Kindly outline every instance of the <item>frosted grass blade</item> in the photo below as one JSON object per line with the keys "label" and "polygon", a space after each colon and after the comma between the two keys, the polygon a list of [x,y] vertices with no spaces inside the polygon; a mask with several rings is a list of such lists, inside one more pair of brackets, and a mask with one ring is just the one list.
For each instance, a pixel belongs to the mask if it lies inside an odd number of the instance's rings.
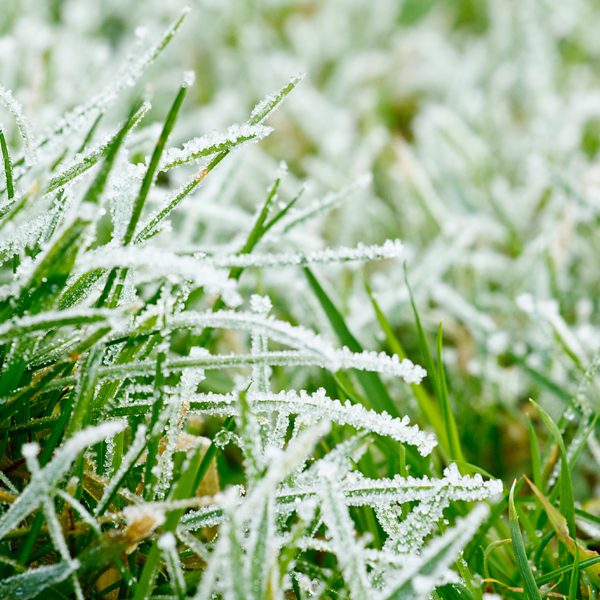
{"label": "frosted grass blade", "polygon": [[[597,557],[598,553],[580,546],[575,537],[571,536],[569,531],[567,519],[534,484],[525,477],[525,478],[537,499],[548,517],[549,522],[557,537],[567,550],[574,557],[579,554],[577,561],[582,561]],[[600,585],[600,565],[594,565],[586,568],[587,575],[594,581],[595,585]]]}
{"label": "frosted grass blade", "polygon": [[356,542],[353,523],[343,500],[342,496],[332,480],[331,464],[328,469],[321,472],[321,479],[322,509],[324,522],[327,526],[338,561],[347,582],[352,600],[368,600],[371,592],[367,577],[366,567],[361,554],[361,549]]}
{"label": "frosted grass blade", "polygon": [[177,119],[178,114],[185,97],[187,90],[187,84],[183,84],[180,89],[171,107],[158,140],[155,147],[138,195],[134,202],[131,217],[129,221],[123,242],[124,245],[129,244],[133,238],[137,224],[142,213],[148,193],[153,182],[157,167],[170,135]]}
{"label": "frosted grass blade", "polygon": [[[13,171],[12,164],[5,138],[4,132],[0,127],[0,147],[2,152],[6,182],[6,189],[8,198],[8,202],[6,206],[8,206],[14,197],[13,176]],[[0,217],[4,215],[5,206],[1,210]]]}
{"label": "frosted grass blade", "polygon": [[422,552],[419,556],[411,556],[407,557],[399,574],[393,578],[383,591],[376,596],[377,600],[412,600],[428,598],[435,588],[455,579],[449,569],[455,561],[466,544],[472,537],[481,523],[489,515],[489,510],[486,504],[478,504],[467,517],[459,519],[454,527],[450,528],[440,537],[434,539]]}
{"label": "frosted grass blade", "polygon": [[35,145],[30,123],[23,113],[20,103],[12,96],[12,92],[0,85],[0,103],[4,105],[10,112],[14,118],[21,136],[23,140],[25,148],[25,160],[27,165],[34,165],[37,161]]}
{"label": "frosted grass blade", "polygon": [[253,108],[248,123],[250,125],[257,125],[263,122],[281,103],[300,82],[304,78],[305,74],[301,74],[291,79],[291,80],[287,85],[282,88],[276,93],[268,96]]}
{"label": "frosted grass blade", "polygon": [[104,144],[90,153],[78,162],[51,179],[44,193],[49,193],[63,187],[84,173],[95,165],[103,158],[107,157],[116,143],[117,149],[127,135],[143,118],[147,113],[151,107],[149,102],[143,102],[137,107],[135,111],[121,128]]}
{"label": "frosted grass blade", "polygon": [[27,600],[39,596],[40,591],[64,581],[76,572],[77,565],[63,561],[53,565],[43,565],[20,574],[7,578],[0,582],[0,598],[19,598],[19,600]]}
{"label": "frosted grass blade", "polygon": [[257,600],[262,600],[265,596],[267,591],[270,566],[270,548],[273,537],[273,528],[272,517],[273,509],[271,499],[267,497],[261,517],[257,522],[255,526],[251,531],[248,566],[248,579],[250,582],[250,587],[251,597]]}
{"label": "frosted grass blade", "polygon": [[128,87],[132,87],[143,74],[147,67],[155,61],[176,34],[190,10],[187,6],[181,12],[179,17],[169,25],[158,41],[150,49],[120,72],[117,77],[87,103],[74,109],[63,116],[58,125],[50,136],[45,138],[39,145],[40,147],[53,144],[59,146],[63,143],[62,138],[75,131],[89,122],[89,117],[96,119],[101,115],[114,103],[121,91]]}

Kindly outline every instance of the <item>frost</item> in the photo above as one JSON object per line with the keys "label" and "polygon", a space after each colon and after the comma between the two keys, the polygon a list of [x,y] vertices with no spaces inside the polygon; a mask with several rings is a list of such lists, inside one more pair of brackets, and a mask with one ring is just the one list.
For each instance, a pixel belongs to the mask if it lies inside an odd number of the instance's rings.
{"label": "frost", "polygon": [[115,79],[89,101],[65,114],[45,140],[44,152],[48,152],[55,147],[60,147],[68,135],[86,126],[107,110],[116,100],[121,92],[128,87],[133,87],[138,79],[142,76],[147,67],[154,61],[174,36],[190,9],[186,7],[181,13],[180,17],[169,26],[158,41],[139,57],[134,56],[125,64],[123,69],[116,75]]}
{"label": "frost", "polygon": [[253,294],[250,299],[251,308],[253,312],[260,314],[268,314],[272,307],[272,302],[268,296],[261,296],[257,294]]}
{"label": "frost", "polygon": [[178,275],[184,279],[194,281],[196,285],[203,286],[211,293],[222,296],[226,303],[231,306],[236,306],[242,302],[241,298],[236,289],[236,282],[228,277],[226,271],[221,271],[207,265],[203,265],[193,258],[186,256],[179,256],[173,253],[152,248],[141,248],[133,246],[118,248],[108,248],[104,250],[95,252],[89,252],[76,264],[80,273],[101,269],[111,269],[117,267],[137,270],[141,272],[142,267],[148,269],[152,278],[157,276]]}
{"label": "frost", "polygon": [[161,536],[158,541],[158,546],[163,550],[167,551],[176,549],[176,541],[175,537],[171,532],[167,532]]}
{"label": "frost", "polygon": [[341,247],[307,253],[281,254],[265,254],[261,255],[243,254],[232,256],[224,256],[210,259],[206,262],[218,268],[229,267],[269,267],[291,265],[301,266],[316,263],[342,262],[349,261],[366,261],[395,258],[401,255],[403,251],[402,243],[398,240],[388,240],[381,246],[374,245],[368,246],[360,244],[355,248],[347,248]]}
{"label": "frost", "polygon": [[220,134],[215,131],[199,138],[195,138],[185,143],[182,149],[176,148],[170,148],[165,151],[158,167],[158,171],[165,171],[181,165],[193,162],[198,163],[203,158],[231,148],[238,148],[243,144],[252,141],[259,141],[271,133],[274,129],[261,125],[237,124],[229,127],[226,134]]}
{"label": "frost", "polygon": [[195,72],[190,70],[191,71],[185,71],[183,74],[183,84],[181,84],[185,87],[191,87],[194,85],[196,77]]}
{"label": "frost", "polygon": [[37,161],[35,144],[30,124],[24,115],[20,104],[13,96],[11,90],[6,89],[0,85],[0,101],[10,112],[14,118],[24,143],[26,164],[30,166],[34,165]]}
{"label": "frost", "polygon": [[289,91],[291,89],[297,85],[306,75],[302,72],[301,74],[291,79],[289,84],[278,93],[269,95],[256,105],[252,111],[250,117],[250,122],[254,124],[261,123],[281,101]]}
{"label": "frost", "polygon": [[283,217],[273,228],[274,234],[267,234],[266,240],[278,234],[287,232],[297,225],[315,217],[315,216],[324,214],[336,208],[351,197],[357,192],[367,189],[371,185],[373,180],[372,175],[369,173],[361,176],[355,181],[338,192],[328,194],[323,199],[313,201],[311,205],[303,209],[299,209],[292,213]]}
{"label": "frost", "polygon": [[397,355],[389,356],[383,352],[379,353],[366,351],[359,353],[353,353],[347,348],[337,349],[328,341],[311,331],[299,326],[295,327],[286,322],[270,317],[237,311],[222,311],[215,313],[196,314],[188,312],[183,316],[175,316],[168,321],[171,328],[176,329],[184,327],[196,328],[213,327],[232,328],[251,331],[283,344],[314,353],[312,356],[280,352],[266,352],[255,355],[253,362],[263,361],[267,364],[320,364],[335,372],[341,368],[352,368],[380,372],[403,378],[407,383],[419,383],[426,375],[426,370],[407,359],[400,360]]}

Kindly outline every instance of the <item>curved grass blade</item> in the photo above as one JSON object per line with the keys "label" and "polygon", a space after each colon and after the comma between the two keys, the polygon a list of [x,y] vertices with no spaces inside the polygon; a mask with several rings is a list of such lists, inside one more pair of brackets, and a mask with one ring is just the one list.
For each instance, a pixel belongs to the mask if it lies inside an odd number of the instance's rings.
{"label": "curved grass blade", "polygon": [[48,594],[47,598],[53,597],[48,590],[48,588],[64,581],[76,572],[76,562],[75,564],[64,561],[53,565],[46,565],[38,567],[34,569],[30,569],[25,572],[3,580],[0,584],[0,598],[26,600],[39,596],[41,590],[45,590]]}
{"label": "curved grass blade", "polygon": [[52,308],[56,299],[60,294],[70,274],[82,241],[82,234],[89,223],[77,218],[48,251],[39,264],[27,284],[22,290],[15,309],[9,302],[0,313],[2,317],[14,316],[22,317],[26,312],[33,316],[46,309]]}
{"label": "curved grass blade", "polygon": [[579,552],[575,553],[572,575],[571,577],[569,589],[569,600],[577,600],[578,595],[579,581],[579,571],[580,567],[579,556]]}
{"label": "curved grass blade", "polygon": [[[563,515],[537,487],[525,476],[524,477],[548,516],[548,519],[558,538],[573,557],[578,554],[581,561],[592,558],[598,557],[598,553],[594,551],[582,548],[570,534],[567,519]],[[586,572],[589,577],[593,579],[595,585],[600,585],[600,565],[594,566],[586,568]]]}
{"label": "curved grass blade", "polygon": [[195,189],[203,180],[227,155],[229,151],[219,153],[207,166],[206,166],[184,184],[179,189],[175,194],[159,212],[151,216],[148,223],[143,226],[141,230],[134,239],[134,244],[139,244],[158,233],[160,225],[164,220],[186,197],[192,193]]}
{"label": "curved grass blade", "polygon": [[252,111],[248,123],[250,125],[257,125],[263,122],[281,103],[300,82],[304,78],[305,74],[300,74],[295,77],[285,86],[276,93],[268,96],[258,104],[255,107]]}
{"label": "curved grass blade", "polygon": [[[536,581],[537,585],[540,586],[548,583],[557,579],[560,575],[571,572],[575,564],[571,565],[568,565],[555,570],[540,577]],[[600,563],[600,556],[597,556],[580,561],[579,566],[580,571],[597,564]]]}
{"label": "curved grass blade", "polygon": [[[157,214],[152,217],[149,223],[145,225],[135,239],[134,243],[140,243],[155,234],[159,225],[177,205],[195,189],[202,181],[230,152],[231,148],[226,148],[217,154],[206,167],[202,169],[184,185],[171,201]],[[276,93],[267,97],[253,109],[247,125],[257,125],[263,122],[281,103],[298,84],[303,79],[304,75],[301,75],[293,79],[289,83]],[[240,138],[241,143],[245,141]],[[268,227],[262,232],[264,233]]]}
{"label": "curved grass blade", "polygon": [[126,122],[109,145],[104,163],[86,194],[83,200],[93,203],[97,203],[104,189],[107,179],[120,148],[128,131],[132,128],[134,123],[140,120],[150,107],[149,102],[139,102],[132,110]]}

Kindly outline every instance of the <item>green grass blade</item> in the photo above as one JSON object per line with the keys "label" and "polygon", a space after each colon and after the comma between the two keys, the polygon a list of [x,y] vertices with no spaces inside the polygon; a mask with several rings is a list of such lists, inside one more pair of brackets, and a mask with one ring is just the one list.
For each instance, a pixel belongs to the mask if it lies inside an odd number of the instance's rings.
{"label": "green grass blade", "polygon": [[541,596],[534,577],[526,554],[525,547],[519,525],[517,513],[514,501],[514,492],[516,479],[511,488],[509,496],[509,516],[512,545],[513,549],[524,583],[525,592],[529,600],[541,600]]}
{"label": "green grass blade", "polygon": [[442,408],[441,393],[438,383],[439,379],[437,374],[437,370],[434,364],[432,355],[423,330],[421,324],[418,312],[414,300],[411,288],[408,281],[405,263],[404,267],[405,271],[405,280],[409,294],[410,300],[414,315],[417,329],[419,344],[424,360],[426,369],[429,376],[428,380],[433,388],[434,394]]}
{"label": "green grass blade", "polygon": [[13,172],[12,164],[5,138],[4,132],[0,127],[0,145],[3,157],[6,181],[6,187],[9,203],[14,197]]}
{"label": "green grass blade", "polygon": [[98,203],[100,197],[104,189],[107,180],[119,150],[125,139],[127,133],[132,128],[134,123],[138,122],[151,106],[146,102],[140,102],[132,110],[126,122],[115,137],[109,144],[104,162],[101,168],[85,196],[84,200],[91,203]]}
{"label": "green grass blade", "polygon": [[251,409],[247,396],[246,390],[239,392],[238,399],[239,414],[238,423],[238,428],[243,441],[244,461],[248,480],[250,485],[259,477],[260,471],[259,459],[262,454],[262,449],[260,446],[260,427],[257,418]]}
{"label": "green grass blade", "polygon": [[[71,563],[64,561],[53,565],[45,565],[35,569],[31,569],[21,574],[8,578],[4,581],[0,582],[0,597],[8,599],[11,598],[22,600],[28,600],[35,597],[39,597],[40,591],[56,585],[65,580],[75,572],[76,566]],[[46,597],[49,598],[53,597],[50,592]]]}
{"label": "green grass blade", "polygon": [[540,456],[538,440],[531,420],[528,416],[529,431],[531,451],[532,469],[534,483],[538,488],[542,488],[542,477]]}
{"label": "green grass blade", "polygon": [[569,600],[577,600],[578,595],[579,581],[579,554],[577,551],[574,558],[573,569],[570,582],[569,591]]}
{"label": "green grass blade", "polygon": [[568,459],[565,444],[559,429],[549,415],[534,401],[530,399],[540,416],[552,434],[560,449],[561,453],[560,497],[560,504],[561,512],[566,519],[570,536],[574,539],[576,528],[575,524],[574,499]]}
{"label": "green grass blade", "polygon": [[281,103],[301,81],[304,77],[303,73],[294,78],[285,86],[276,93],[267,97],[254,108],[249,119],[248,124],[255,125],[262,123]]}
{"label": "green grass blade", "polygon": [[[342,316],[327,295],[309,268],[305,266],[304,271],[312,288],[327,316],[341,343],[346,346],[353,352],[361,352],[364,350],[348,329]],[[364,371],[356,371],[356,375],[374,409],[380,413],[384,411],[394,417],[400,417],[399,412],[388,393],[378,374]]]}
{"label": "green grass blade", "polygon": [[[237,255],[247,254],[251,253],[266,231],[264,224],[265,224],[272,202],[275,197],[281,178],[277,177],[258,216],[248,237],[244,245]],[[197,341],[197,345],[205,347],[212,334],[212,328],[206,328]],[[231,267],[228,277],[238,281],[245,267]],[[226,307],[225,303],[220,296],[213,305],[212,310],[216,312]]]}
{"label": "green grass blade", "polygon": [[[572,445],[574,441],[577,441],[575,448],[570,447],[570,453],[569,466],[572,470],[576,462],[586,445],[590,435],[594,429],[600,415],[600,405],[594,416],[590,421],[589,417],[583,421],[583,433],[581,436],[578,431],[573,440]],[[589,421],[585,426],[585,420]]]}
{"label": "green grass blade", "polygon": [[[150,435],[145,468],[144,483],[144,497],[146,501],[154,500],[155,488],[159,478],[154,474],[153,469],[158,464],[159,436]],[[149,429],[152,435],[163,410],[164,396],[163,390],[164,380],[164,376],[162,372],[162,364],[166,358],[166,354],[160,351],[157,356],[156,365],[156,374],[154,384],[154,401],[152,406],[152,410]]]}
{"label": "green grass blade", "polygon": [[[202,457],[202,445],[199,445],[187,464],[187,468],[182,473],[171,490],[170,499],[174,501],[192,497],[207,470],[210,463],[216,452],[216,446],[213,441]],[[155,541],[150,550],[135,593],[134,600],[145,600],[150,594],[150,589],[156,573],[156,568],[160,555],[160,550]],[[166,531],[174,532],[185,509],[178,509],[170,512],[162,529]],[[236,422],[232,416],[225,421],[224,428],[231,432]]]}
{"label": "green grass blade", "polygon": [[134,239],[134,244],[139,244],[156,234],[159,230],[159,226],[164,220],[186,197],[192,193],[195,189],[203,180],[228,154],[229,150],[222,152],[212,159],[210,163],[181,187],[179,191],[171,201],[155,215],[151,216],[149,222],[143,226],[141,230]]}
{"label": "green grass blade", "polygon": [[[449,456],[449,447],[447,434],[444,420],[436,403],[432,400],[423,386],[411,383],[411,387],[425,421],[434,428],[439,443]],[[400,341],[395,334],[388,320],[381,310],[373,295],[370,286],[365,279],[365,288],[370,298],[379,323],[385,335],[391,350],[398,355],[401,360],[406,358],[406,354]]]}
{"label": "green grass blade", "polygon": [[258,520],[252,540],[253,542],[250,552],[249,563],[249,575],[251,591],[251,597],[256,600],[265,598],[268,586],[268,581],[270,562],[269,550],[272,537],[272,527],[271,520],[272,504],[271,500],[267,497],[260,520]]}
{"label": "green grass blade", "polygon": [[59,302],[59,309],[64,310],[70,308],[78,302],[86,297],[93,287],[95,283],[99,280],[106,271],[103,269],[97,269],[79,277],[63,294]]}
{"label": "green grass blade", "polygon": [[117,149],[127,135],[142,119],[146,114],[150,108],[150,104],[146,102],[139,104],[123,126],[107,143],[103,145],[75,164],[51,179],[46,188],[45,193],[50,193],[58,189],[63,187],[91,168],[103,158],[107,157],[116,144]]}
{"label": "green grass blade", "polygon": [[[199,185],[204,178],[228,155],[233,145],[223,149],[211,160],[211,162],[189,181],[184,185],[179,194],[164,208],[145,225],[135,239],[134,243],[140,243],[155,234],[160,224],[173,209]],[[267,118],[281,103],[302,79],[303,75],[295,78],[287,85],[274,95],[269,96],[255,107],[248,122],[249,125],[255,125],[259,124]],[[265,233],[273,223],[267,226],[262,232],[261,235]],[[217,152],[213,147],[210,153],[204,152],[208,155]],[[245,139],[240,138],[238,142],[243,143]]]}
{"label": "green grass blade", "polygon": [[67,431],[67,437],[71,437],[86,426],[91,424],[91,414],[98,370],[101,364],[105,349],[101,347],[97,347],[91,350],[84,364],[82,365],[78,374],[78,383],[74,400],[71,419]]}
{"label": "green grass blade", "polygon": [[124,238],[124,245],[129,244],[132,240],[148,194],[152,185],[158,164],[170,135],[177,119],[178,114],[185,97],[187,90],[187,85],[182,85],[171,107],[156,145],[142,183],[139,193],[134,202],[132,212]]}
{"label": "green grass blade", "polygon": [[89,223],[77,218],[55,243],[43,258],[30,279],[27,287],[22,290],[16,309],[9,304],[0,311],[0,317],[5,319],[8,315],[20,317],[27,312],[32,315],[53,307],[56,299],[60,294],[70,274],[82,240],[82,234]]}
{"label": "green grass blade", "polygon": [[298,193],[283,209],[264,226],[263,230],[263,234],[265,233],[272,227],[289,212],[300,198],[306,189],[304,185],[300,189]]}
{"label": "green grass blade", "polygon": [[438,331],[437,342],[437,361],[438,387],[440,394],[440,404],[448,438],[451,457],[453,460],[465,462],[456,425],[449,398],[442,358],[442,323],[440,323]]}
{"label": "green grass blade", "polygon": [[[541,586],[557,579],[560,575],[571,572],[574,568],[574,564],[571,564],[552,571],[536,579],[537,586]],[[596,564],[600,563],[600,556],[595,557],[580,561],[578,568],[580,572],[585,569]]]}

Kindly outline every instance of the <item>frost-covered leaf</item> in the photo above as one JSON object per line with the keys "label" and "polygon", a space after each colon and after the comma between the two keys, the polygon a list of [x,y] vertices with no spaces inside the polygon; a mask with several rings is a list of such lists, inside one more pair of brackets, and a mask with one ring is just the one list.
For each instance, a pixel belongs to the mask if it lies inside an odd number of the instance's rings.
{"label": "frost-covered leaf", "polygon": [[110,422],[94,427],[90,427],[77,432],[59,448],[50,462],[35,475],[18,498],[0,518],[0,540],[25,517],[41,505],[44,499],[44,491],[49,486],[58,484],[65,475],[73,462],[83,449],[123,430],[123,424],[115,422]]}
{"label": "frost-covered leaf", "polygon": [[378,600],[403,600],[424,599],[429,597],[431,592],[438,586],[448,582],[457,580],[456,574],[449,571],[449,567],[455,561],[466,544],[474,534],[481,523],[489,513],[489,509],[486,504],[478,504],[467,517],[458,520],[456,525],[446,531],[444,535],[433,540],[423,551],[420,556],[412,555],[407,558],[400,573],[389,582],[384,591],[377,595]]}

